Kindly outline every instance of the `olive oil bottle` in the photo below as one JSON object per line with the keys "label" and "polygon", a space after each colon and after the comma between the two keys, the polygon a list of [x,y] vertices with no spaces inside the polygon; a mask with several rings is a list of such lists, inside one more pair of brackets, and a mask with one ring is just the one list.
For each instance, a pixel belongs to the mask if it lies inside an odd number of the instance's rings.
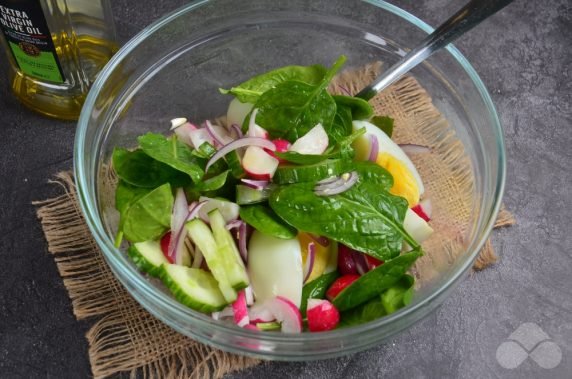
{"label": "olive oil bottle", "polygon": [[117,50],[116,38],[109,0],[0,0],[0,43],[7,54],[9,62],[9,83],[14,94],[24,105],[42,114],[60,119],[73,120],[77,119],[89,88],[99,72]]}

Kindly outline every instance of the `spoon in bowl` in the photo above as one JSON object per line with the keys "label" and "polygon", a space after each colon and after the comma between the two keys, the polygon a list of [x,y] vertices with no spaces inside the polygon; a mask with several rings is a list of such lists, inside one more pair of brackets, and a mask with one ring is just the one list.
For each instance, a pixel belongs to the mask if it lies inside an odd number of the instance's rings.
{"label": "spoon in bowl", "polygon": [[399,61],[375,79],[376,80],[363,89],[355,96],[368,100],[393,83],[420,63],[429,57],[434,53],[447,45],[513,1],[514,0],[471,0],[461,9],[443,23],[429,35],[416,47],[407,54]]}

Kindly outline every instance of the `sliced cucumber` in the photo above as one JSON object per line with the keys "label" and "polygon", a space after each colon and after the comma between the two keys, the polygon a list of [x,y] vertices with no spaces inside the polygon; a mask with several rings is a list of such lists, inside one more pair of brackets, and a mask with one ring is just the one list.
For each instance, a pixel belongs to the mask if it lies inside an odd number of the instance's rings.
{"label": "sliced cucumber", "polygon": [[335,175],[339,175],[351,169],[351,160],[333,159],[328,159],[321,162],[310,165],[299,166],[295,165],[289,165],[279,166],[273,177],[273,182],[280,184],[286,184],[302,182],[315,182]]}
{"label": "sliced cucumber", "polygon": [[262,323],[257,323],[256,326],[259,329],[263,331],[274,331],[281,330],[281,324],[278,322],[260,322]]}
{"label": "sliced cucumber", "polygon": [[242,205],[253,204],[262,202],[267,201],[271,192],[273,188],[269,187],[264,189],[256,189],[249,187],[245,185],[236,185],[236,201],[238,205]]}
{"label": "sliced cucumber", "polygon": [[237,151],[232,151],[225,156],[225,159],[229,168],[231,169],[231,173],[235,178],[239,179],[244,177],[245,176],[245,172],[243,168],[242,167],[240,158]]}
{"label": "sliced cucumber", "polygon": [[198,201],[208,201],[199,211],[199,216],[204,220],[208,219],[208,213],[214,209],[218,209],[221,213],[226,223],[227,222],[238,219],[240,207],[237,204],[224,199],[212,198],[201,196]]}
{"label": "sliced cucumber", "polygon": [[214,277],[218,282],[222,294],[227,302],[232,302],[237,299],[237,294],[230,283],[229,279],[226,274],[224,257],[218,252],[218,248],[215,239],[211,230],[201,219],[193,219],[186,224],[185,226],[191,238],[201,251],[205,259],[208,266]]}
{"label": "sliced cucumber", "polygon": [[195,310],[208,313],[218,311],[224,308],[228,303],[223,296],[219,288],[219,284],[210,273],[200,269],[186,267],[180,265],[166,264],[162,266],[161,274],[161,278],[163,282],[170,290],[178,301],[187,306]]}
{"label": "sliced cucumber", "polygon": [[128,250],[128,254],[136,266],[141,270],[155,277],[159,277],[161,270],[161,265],[165,264],[169,264],[169,262],[162,252],[159,241],[146,241],[132,244]]}
{"label": "sliced cucumber", "polygon": [[230,283],[235,290],[243,289],[249,285],[249,280],[245,266],[231,234],[226,228],[226,223],[221,213],[217,208],[208,214],[211,226],[218,249],[218,252],[223,258],[227,277]]}

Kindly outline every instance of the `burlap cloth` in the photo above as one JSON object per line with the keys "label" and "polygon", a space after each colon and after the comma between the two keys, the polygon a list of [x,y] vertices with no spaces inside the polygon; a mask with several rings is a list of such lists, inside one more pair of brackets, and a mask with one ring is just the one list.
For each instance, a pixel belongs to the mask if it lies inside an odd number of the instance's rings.
{"label": "burlap cloth", "polygon": [[[91,319],[94,323],[87,335],[89,346],[89,357],[93,374],[97,378],[109,376],[120,372],[130,372],[131,376],[170,378],[218,378],[229,372],[246,368],[258,364],[259,360],[227,353],[199,343],[174,331],[142,309],[114,277],[90,234],[80,210],[72,174],[68,172],[60,172],[53,181],[61,185],[63,193],[58,197],[35,203],[45,236],[73,305],[73,311],[77,319]],[[426,196],[432,199],[434,213],[431,223],[436,232],[423,246],[426,254],[416,265],[413,271],[420,281],[429,280],[438,273],[440,267],[451,263],[463,250],[463,233],[469,219],[473,196],[473,179],[469,161],[464,152],[463,146],[447,122],[433,105],[429,96],[413,77],[405,77],[372,100],[377,115],[391,115],[395,120],[394,139],[400,143],[415,143],[430,146],[432,152],[412,157],[426,185]],[[377,62],[358,71],[344,72],[331,84],[330,91],[337,93],[356,92],[372,80],[381,67]],[[495,262],[497,258],[489,240],[474,265],[475,270],[480,270]],[[495,226],[511,225],[515,222],[509,212],[502,210]]]}

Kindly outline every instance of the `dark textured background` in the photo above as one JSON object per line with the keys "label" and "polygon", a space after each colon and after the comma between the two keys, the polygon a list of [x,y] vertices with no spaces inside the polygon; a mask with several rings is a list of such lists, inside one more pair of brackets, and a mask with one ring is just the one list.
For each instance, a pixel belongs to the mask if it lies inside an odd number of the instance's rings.
{"label": "dark textured background", "polygon": [[[519,0],[455,43],[474,66],[488,88],[497,107],[505,132],[508,156],[508,177],[505,202],[519,222],[516,226],[495,232],[494,243],[501,257],[500,263],[485,271],[468,277],[436,313],[383,346],[349,357],[313,363],[268,363],[234,377],[305,377],[312,378],[389,377],[441,378],[538,377],[570,378],[572,370],[572,269],[570,249],[572,245],[572,171],[571,104],[572,82],[572,2],[565,0],[539,1]],[[46,183],[53,173],[72,167],[74,124],[45,119],[26,110],[8,92],[5,56],[0,57],[0,263],[0,378],[82,378],[91,375],[84,336],[89,324],[75,321],[67,295],[49,253],[31,202],[52,196],[58,189]],[[502,368],[495,359],[496,348],[523,322],[533,322],[540,326],[560,348],[563,357],[558,367],[550,370],[541,368],[529,359],[513,371]],[[123,42],[160,16],[185,3],[181,0],[113,0],[113,6],[120,38]],[[393,2],[435,26],[463,4],[463,0],[436,0],[410,1],[401,0]]]}

